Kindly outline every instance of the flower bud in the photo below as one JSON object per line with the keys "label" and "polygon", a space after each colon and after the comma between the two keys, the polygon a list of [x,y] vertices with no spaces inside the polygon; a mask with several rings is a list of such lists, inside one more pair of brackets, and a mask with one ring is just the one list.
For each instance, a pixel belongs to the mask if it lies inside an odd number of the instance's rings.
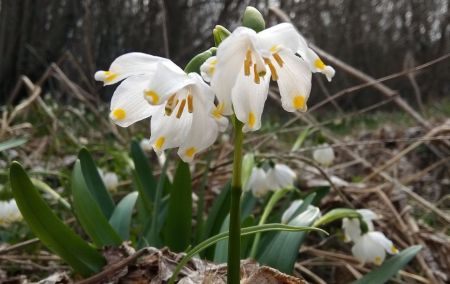
{"label": "flower bud", "polygon": [[216,48],[224,39],[228,37],[231,33],[229,30],[224,27],[220,25],[216,25],[214,29],[213,30],[213,35]]}
{"label": "flower bud", "polygon": [[257,32],[259,32],[265,29],[265,22],[261,13],[255,8],[249,5],[246,9],[242,20],[243,26],[250,28],[256,31]]}

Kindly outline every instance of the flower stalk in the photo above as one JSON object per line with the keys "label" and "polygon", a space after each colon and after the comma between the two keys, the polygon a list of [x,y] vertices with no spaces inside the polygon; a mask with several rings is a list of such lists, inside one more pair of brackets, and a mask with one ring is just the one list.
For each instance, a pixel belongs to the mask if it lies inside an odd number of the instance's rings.
{"label": "flower stalk", "polygon": [[240,202],[242,191],[242,183],[241,179],[242,165],[242,160],[243,134],[242,130],[243,126],[242,122],[235,118],[234,121],[234,147],[233,170],[231,194],[230,217],[229,234],[228,257],[228,266],[227,283],[236,284],[240,282],[240,215]]}

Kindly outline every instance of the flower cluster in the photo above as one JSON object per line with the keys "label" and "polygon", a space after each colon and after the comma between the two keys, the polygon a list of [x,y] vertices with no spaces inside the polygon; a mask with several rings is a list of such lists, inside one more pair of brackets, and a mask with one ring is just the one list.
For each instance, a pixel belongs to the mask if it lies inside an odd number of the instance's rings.
{"label": "flower cluster", "polygon": [[13,199],[12,199],[8,201],[0,201],[0,226],[8,226],[12,223],[15,222],[22,220],[22,216],[18,208],[15,200]]}
{"label": "flower cluster", "polygon": [[259,198],[265,196],[270,190],[275,191],[280,189],[291,188],[294,186],[294,182],[296,178],[296,175],[294,171],[286,165],[282,164],[276,164],[266,172],[262,167],[254,167],[252,171],[248,181],[245,187],[246,190],[251,190],[254,196]]}
{"label": "flower cluster", "polygon": [[398,254],[398,249],[393,244],[382,232],[374,231],[374,226],[372,221],[379,217],[372,211],[368,209],[360,209],[356,211],[361,215],[363,220],[367,226],[367,232],[363,233],[361,229],[361,225],[359,219],[355,218],[349,219],[344,217],[342,226],[345,236],[345,242],[353,241],[352,254],[360,261],[364,263],[367,262],[372,262],[377,265],[381,265],[386,257],[386,252],[389,254]]}

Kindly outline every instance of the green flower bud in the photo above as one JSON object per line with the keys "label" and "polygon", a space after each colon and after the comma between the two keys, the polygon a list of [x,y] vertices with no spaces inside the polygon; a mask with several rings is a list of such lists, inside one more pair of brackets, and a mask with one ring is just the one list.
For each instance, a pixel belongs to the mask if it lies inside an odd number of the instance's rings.
{"label": "green flower bud", "polygon": [[184,70],[187,73],[191,73],[193,72],[200,73],[200,66],[209,58],[214,55],[216,51],[216,47],[213,47],[208,50],[198,54],[189,61]]}
{"label": "green flower bud", "polygon": [[220,25],[216,25],[216,26],[213,30],[213,34],[215,45],[215,46],[219,46],[220,43],[232,33],[227,29],[224,27]]}
{"label": "green flower bud", "polygon": [[242,20],[243,26],[250,28],[256,31],[257,32],[259,32],[265,29],[265,22],[261,13],[255,8],[249,5],[246,9]]}

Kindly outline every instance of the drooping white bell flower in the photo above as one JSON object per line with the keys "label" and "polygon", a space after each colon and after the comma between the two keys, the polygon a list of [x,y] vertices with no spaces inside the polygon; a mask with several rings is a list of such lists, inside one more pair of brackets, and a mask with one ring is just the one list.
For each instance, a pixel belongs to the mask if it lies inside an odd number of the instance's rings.
{"label": "drooping white bell flower", "polygon": [[107,172],[101,175],[104,183],[106,187],[108,190],[113,192],[117,189],[119,182],[118,175],[113,172]]}
{"label": "drooping white bell flower", "polygon": [[8,201],[0,201],[0,226],[8,226],[12,223],[22,220],[22,216],[17,205],[15,200],[13,199],[12,199]]}
{"label": "drooping white bell flower", "polygon": [[267,175],[267,181],[268,185],[271,190],[275,190],[288,188],[292,188],[294,185],[294,180],[296,179],[296,175],[294,171],[289,167],[287,165],[281,164],[276,164],[268,170]]}
{"label": "drooping white bell flower", "polygon": [[335,158],[335,156],[333,148],[331,147],[326,143],[319,145],[319,149],[314,150],[313,155],[313,159],[320,164],[327,167],[331,165]]}
{"label": "drooping white bell flower", "polygon": [[95,74],[95,78],[102,81],[106,84],[112,84],[124,80],[115,91],[111,101],[111,110],[110,117],[118,126],[126,127],[138,121],[151,116],[151,133],[150,142],[154,150],[160,155],[167,148],[179,148],[178,154],[186,162],[190,162],[196,154],[213,144],[217,137],[219,130],[223,130],[227,127],[228,121],[222,114],[221,108],[214,105],[214,94],[212,90],[201,78],[198,74],[194,73],[187,74],[170,60],[141,53],[130,53],[121,56],[112,63],[109,71],[99,71]]}
{"label": "drooping white bell flower", "polygon": [[[361,231],[360,222],[358,218],[344,218],[342,222],[342,227],[344,231],[345,238],[344,240],[345,242],[356,241],[361,235]],[[358,209],[357,212],[361,215],[363,220],[367,225],[369,231],[374,231],[374,226],[372,221],[377,219],[380,217],[376,213],[369,209]]]}
{"label": "drooping white bell flower", "polygon": [[[303,204],[303,200],[302,199],[298,199],[298,200],[293,201],[290,205],[283,213],[281,219],[281,223],[286,224],[288,224],[292,219],[296,218],[295,214],[302,205]],[[320,217],[321,216],[320,209],[312,205],[308,205],[308,206],[305,211],[300,214],[303,214],[308,211],[315,212],[314,220]]]}
{"label": "drooping white bell flower", "polygon": [[258,198],[264,197],[269,191],[271,189],[269,189],[266,177],[266,173],[263,168],[258,167],[254,167],[249,178],[246,186],[245,187],[246,190],[251,190],[254,196]]}
{"label": "drooping white bell flower", "polygon": [[[211,86],[215,92],[225,115],[230,115],[234,111],[238,119],[244,123],[243,131],[254,131],[259,129],[261,124],[261,117],[268,91],[270,77],[278,83],[283,108],[287,111],[291,112],[299,110],[306,111],[306,104],[311,88],[311,72],[320,72],[325,74],[330,81],[334,74],[334,69],[324,64],[317,55],[308,46],[304,39],[291,24],[283,23],[257,33],[247,27],[239,27],[218,46],[216,58],[206,62],[201,68],[204,78],[211,81]],[[300,54],[302,58],[295,55]]]}
{"label": "drooping white bell flower", "polygon": [[352,254],[360,261],[364,263],[368,262],[372,262],[377,265],[381,265],[386,257],[386,252],[389,254],[397,254],[398,250],[393,244],[383,233],[376,231],[369,231],[358,238],[352,248]]}

